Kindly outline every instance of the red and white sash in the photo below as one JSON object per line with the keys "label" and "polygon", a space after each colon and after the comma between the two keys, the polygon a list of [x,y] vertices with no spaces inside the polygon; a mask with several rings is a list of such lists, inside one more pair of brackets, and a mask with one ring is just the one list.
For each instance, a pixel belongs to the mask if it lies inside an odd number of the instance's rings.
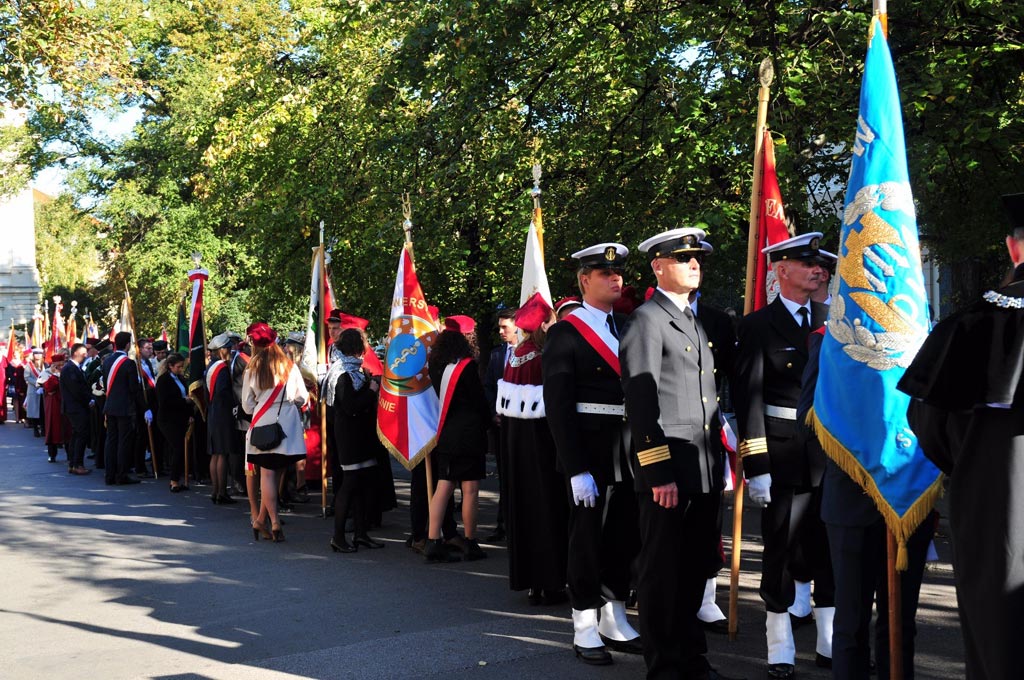
{"label": "red and white sash", "polygon": [[119,370],[128,359],[127,355],[120,355],[113,363],[109,372],[106,388],[106,393],[109,398],[112,388],[114,386],[117,374],[118,374]]}
{"label": "red and white sash", "polygon": [[217,360],[207,369],[207,387],[208,393],[212,398],[215,385],[220,372],[227,365],[223,360]]}
{"label": "red and white sash", "polygon": [[619,359],[617,355],[584,320],[573,314],[570,314],[563,319],[571,323],[586,341],[617,374],[621,376],[621,369]]}
{"label": "red and white sash", "polygon": [[441,410],[438,423],[437,432],[440,436],[446,418],[455,387],[465,367],[471,362],[471,358],[464,358],[456,364],[449,364],[444,371],[441,384],[440,391]]}

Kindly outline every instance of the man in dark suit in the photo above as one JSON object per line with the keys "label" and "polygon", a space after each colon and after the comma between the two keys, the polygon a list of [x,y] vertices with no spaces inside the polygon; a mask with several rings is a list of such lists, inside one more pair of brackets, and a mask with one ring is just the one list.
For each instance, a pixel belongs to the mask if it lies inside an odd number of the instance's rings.
{"label": "man in dark suit", "polygon": [[763,556],[760,594],[767,608],[768,673],[770,678],[793,678],[795,673],[795,646],[788,609],[794,600],[795,590],[790,564],[799,546],[802,563],[814,577],[815,620],[818,627],[817,662],[826,668],[831,662],[831,637],[834,591],[824,528],[820,518],[820,487],[826,460],[820,447],[809,447],[798,432],[796,408],[800,394],[802,374],[808,358],[807,341],[809,333],[825,324],[827,307],[808,298],[820,283],[822,260],[817,248],[821,234],[815,232],[791,238],[765,249],[772,262],[780,292],[773,302],[745,317],[739,324],[736,375],[733,390],[740,439],[738,449],[752,502],[762,507]]}
{"label": "man in dark suit", "polygon": [[640,251],[648,255],[659,286],[650,299],[632,315],[620,351],[625,402],[638,464],[636,477],[642,544],[639,563],[638,604],[648,678],[720,678],[708,663],[705,633],[697,618],[710,568],[720,563],[719,547],[720,535],[719,510],[724,482],[724,462],[719,436],[718,403],[712,349],[713,344],[692,311],[687,296],[700,285],[703,230],[692,228],[670,230],[641,243]]}
{"label": "man in dark suit", "polygon": [[133,461],[133,447],[136,435],[136,414],[143,413],[143,421],[150,421],[152,416],[145,408],[141,383],[136,363],[126,355],[132,340],[132,333],[120,332],[114,338],[115,351],[104,361],[102,369],[106,394],[104,409],[107,425],[107,436],[105,444],[105,480],[108,485],[138,483],[140,480],[128,476],[128,470]]}
{"label": "man in dark suit", "polygon": [[82,368],[87,352],[86,345],[76,342],[70,349],[70,359],[65,365],[59,377],[61,391],[62,411],[71,425],[71,436],[68,449],[69,463],[69,473],[79,475],[87,475],[92,471],[84,467],[85,450],[89,436],[89,411],[91,392],[87,384]]}
{"label": "man in dark suit", "polygon": [[492,424],[488,431],[488,445],[496,460],[499,478],[499,504],[495,531],[485,541],[492,542],[504,540],[506,536],[504,525],[505,505],[507,497],[506,483],[507,477],[505,465],[508,463],[503,454],[504,441],[501,432],[501,416],[496,412],[497,385],[504,375],[504,370],[513,351],[518,342],[518,335],[514,320],[516,309],[502,309],[497,316],[498,333],[502,342],[491,351],[484,375],[483,386],[488,405],[492,414]]}
{"label": "man in dark suit", "polygon": [[636,502],[624,421],[625,412],[618,355],[620,331],[626,319],[613,313],[613,304],[621,295],[623,270],[628,249],[619,243],[601,243],[571,255],[580,262],[577,276],[584,304],[550,328],[542,359],[544,401],[559,466],[568,479],[570,506],[567,581],[573,613],[575,654],[582,662],[603,666],[613,661],[605,646],[628,653],[642,654],[640,637],[627,620],[624,603],[629,593],[631,564],[639,549]]}

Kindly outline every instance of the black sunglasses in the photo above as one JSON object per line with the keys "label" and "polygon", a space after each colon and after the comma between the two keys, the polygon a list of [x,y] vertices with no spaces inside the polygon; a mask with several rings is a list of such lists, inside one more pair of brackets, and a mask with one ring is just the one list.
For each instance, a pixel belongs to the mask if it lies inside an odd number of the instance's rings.
{"label": "black sunglasses", "polygon": [[689,263],[692,259],[696,259],[699,264],[703,264],[704,252],[684,252],[682,253],[676,253],[665,256],[672,259],[679,263]]}

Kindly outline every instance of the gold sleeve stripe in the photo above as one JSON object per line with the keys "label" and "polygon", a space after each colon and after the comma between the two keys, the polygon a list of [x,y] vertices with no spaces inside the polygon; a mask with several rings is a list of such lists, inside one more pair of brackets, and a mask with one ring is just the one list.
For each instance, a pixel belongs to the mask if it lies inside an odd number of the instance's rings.
{"label": "gold sleeve stripe", "polygon": [[638,452],[637,455],[641,466],[645,466],[665,461],[670,460],[671,456],[667,444],[654,448]]}
{"label": "gold sleeve stripe", "polygon": [[740,441],[739,450],[739,454],[741,458],[749,455],[753,455],[767,453],[767,441],[765,437]]}

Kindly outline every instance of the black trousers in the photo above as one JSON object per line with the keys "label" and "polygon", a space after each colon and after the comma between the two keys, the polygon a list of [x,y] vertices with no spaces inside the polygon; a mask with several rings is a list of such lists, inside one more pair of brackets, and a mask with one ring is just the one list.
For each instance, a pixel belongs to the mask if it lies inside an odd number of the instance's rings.
{"label": "black trousers", "polygon": [[367,512],[370,505],[370,498],[373,491],[373,483],[377,471],[375,466],[371,467],[345,471],[341,487],[335,495],[334,537],[337,541],[342,542],[345,538],[345,527],[348,517],[352,517],[354,521],[354,534],[358,537],[366,534],[368,529]]}
{"label": "black trousers", "polygon": [[[412,541],[418,541],[428,539],[429,515],[429,508],[427,500],[426,461],[419,463],[411,472],[410,489],[410,516]],[[455,505],[454,494],[450,498],[442,523],[442,537],[447,540],[457,535],[457,525],[454,518]],[[436,456],[430,456],[433,467],[433,477],[435,489],[438,479]]]}
{"label": "black trousers", "polygon": [[163,443],[162,449],[166,460],[160,460],[161,464],[169,469],[170,479],[175,482],[181,481],[184,473],[184,461],[185,451],[184,440],[185,432],[173,424],[159,422],[158,427]]}
{"label": "black trousers", "polygon": [[89,419],[88,414],[78,414],[73,416],[68,416],[68,420],[71,425],[71,434],[67,450],[69,465],[71,467],[84,467],[85,450],[89,440]]}
{"label": "black trousers", "polygon": [[236,429],[234,433],[233,445],[228,457],[228,470],[231,477],[234,482],[244,487],[245,486],[244,467],[245,441],[245,430]]}
{"label": "black trousers", "polygon": [[627,600],[630,588],[631,566],[640,549],[637,503],[632,481],[618,483],[599,489],[600,494],[593,509],[574,504],[571,488],[567,479],[570,509],[569,514],[567,581],[572,608],[579,610],[601,608],[606,599]]}
{"label": "black trousers", "polygon": [[107,433],[105,445],[105,481],[111,484],[127,476],[133,458],[136,435],[135,416],[107,416]]}
{"label": "black trousers", "polygon": [[[848,527],[829,524],[827,529],[835,575],[835,613],[832,643],[833,678],[841,680],[868,680],[870,655],[869,632],[873,601],[877,606],[875,655],[879,680],[889,680],[888,590],[886,569],[887,555],[887,529],[880,515],[878,521],[866,527]],[[901,608],[903,635],[903,678],[914,679],[915,620],[928,546],[934,533],[934,523],[931,515],[912,534],[907,544],[909,567],[901,576]]]}
{"label": "black trousers", "polygon": [[678,679],[702,676],[710,667],[706,659],[707,645],[704,631],[697,618],[710,566],[719,563],[721,493],[680,495],[679,506],[668,510],[656,504],[650,492],[639,494],[639,516],[642,545],[639,562],[638,603],[640,627],[649,679]]}
{"label": "black trousers", "polygon": [[790,564],[799,558],[801,576],[814,581],[814,604],[818,607],[830,607],[834,605],[834,582],[827,538],[820,513],[822,486],[818,486],[807,492],[799,492],[793,487],[774,485],[770,489],[771,501],[762,511],[762,534],[763,546],[760,594],[769,613],[785,613],[795,600],[794,576]]}

